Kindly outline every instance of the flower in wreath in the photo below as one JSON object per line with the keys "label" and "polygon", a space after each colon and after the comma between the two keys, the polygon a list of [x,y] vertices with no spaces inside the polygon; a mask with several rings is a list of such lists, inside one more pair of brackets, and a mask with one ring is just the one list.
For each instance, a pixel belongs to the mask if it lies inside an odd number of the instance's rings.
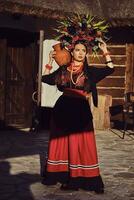
{"label": "flower in wreath", "polygon": [[96,17],[89,14],[84,15],[82,14],[73,14],[72,16],[68,17],[65,18],[60,21],[58,21],[58,28],[54,30],[56,30],[58,34],[58,36],[56,39],[60,41],[63,48],[70,50],[74,47],[75,42],[78,40],[84,40],[90,52],[91,50],[95,55],[99,50],[99,38],[105,39],[106,37],[105,35],[107,31],[109,26],[106,22],[105,20],[101,20]]}

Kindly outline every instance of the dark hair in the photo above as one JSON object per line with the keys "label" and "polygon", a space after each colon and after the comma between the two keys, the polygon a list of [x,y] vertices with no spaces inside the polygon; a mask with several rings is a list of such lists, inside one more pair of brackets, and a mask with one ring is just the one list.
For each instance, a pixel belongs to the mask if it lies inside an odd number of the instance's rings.
{"label": "dark hair", "polygon": [[77,40],[74,44],[74,48],[71,50],[73,51],[76,45],[79,44],[83,44],[81,45],[85,46],[86,50],[87,53],[88,51],[88,49],[87,44],[85,40]]}

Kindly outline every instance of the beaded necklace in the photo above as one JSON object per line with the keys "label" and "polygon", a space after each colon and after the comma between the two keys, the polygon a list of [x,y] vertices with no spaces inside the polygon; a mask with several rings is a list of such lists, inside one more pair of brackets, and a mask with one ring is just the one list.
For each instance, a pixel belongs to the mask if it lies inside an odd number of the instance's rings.
{"label": "beaded necklace", "polygon": [[67,69],[70,73],[70,77],[73,84],[76,85],[79,81],[82,76],[83,76],[84,72],[82,71],[78,76],[75,82],[73,79],[73,74],[78,73],[78,71],[81,71],[83,67],[83,64],[82,64],[78,66],[74,65],[74,63],[72,63]]}

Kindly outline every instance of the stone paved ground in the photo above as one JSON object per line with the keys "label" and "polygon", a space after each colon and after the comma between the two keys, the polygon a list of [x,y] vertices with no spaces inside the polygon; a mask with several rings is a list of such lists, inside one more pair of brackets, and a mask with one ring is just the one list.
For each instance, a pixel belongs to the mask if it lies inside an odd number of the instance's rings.
{"label": "stone paved ground", "polygon": [[45,153],[47,149],[48,138],[48,134],[45,132],[41,132],[37,134],[30,133],[24,131],[4,131],[0,133],[0,200],[134,200],[134,135],[126,135],[125,139],[121,139],[122,134],[119,130],[105,131],[96,131],[96,136],[98,152],[100,164],[101,173],[105,184],[105,194],[98,195],[93,192],[87,192],[82,190],[75,192],[64,192],[59,189],[60,185],[48,187],[41,184],[40,171],[40,164],[44,163]]}

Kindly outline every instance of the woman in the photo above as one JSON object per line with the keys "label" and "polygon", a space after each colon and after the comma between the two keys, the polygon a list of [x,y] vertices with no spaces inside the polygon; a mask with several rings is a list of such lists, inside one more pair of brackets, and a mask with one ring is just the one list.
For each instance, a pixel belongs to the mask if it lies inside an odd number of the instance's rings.
{"label": "woman", "polygon": [[109,53],[107,49],[106,43],[100,40],[99,46],[103,53],[106,59],[106,67],[100,69],[95,67],[88,66],[86,58],[87,52],[87,47],[84,40],[77,40],[71,53],[72,57],[72,61],[69,65],[61,67],[56,71],[51,74],[49,74],[52,67],[51,64],[56,52],[52,52],[50,55],[50,61],[48,65],[46,65],[45,74],[42,78],[42,81],[48,84],[52,85],[56,84],[59,90],[63,91],[63,95],[58,99],[54,107],[52,115],[50,136],[48,156],[46,172],[46,175],[42,183],[48,185],[55,184],[58,182],[62,183],[61,188],[65,190],[70,189],[77,190],[80,188],[98,193],[104,193],[104,187],[103,182],[100,175],[97,155],[94,131],[91,111],[87,98],[92,92],[93,101],[95,106],[97,106],[97,95],[96,84],[105,77],[113,72],[113,65]]}

